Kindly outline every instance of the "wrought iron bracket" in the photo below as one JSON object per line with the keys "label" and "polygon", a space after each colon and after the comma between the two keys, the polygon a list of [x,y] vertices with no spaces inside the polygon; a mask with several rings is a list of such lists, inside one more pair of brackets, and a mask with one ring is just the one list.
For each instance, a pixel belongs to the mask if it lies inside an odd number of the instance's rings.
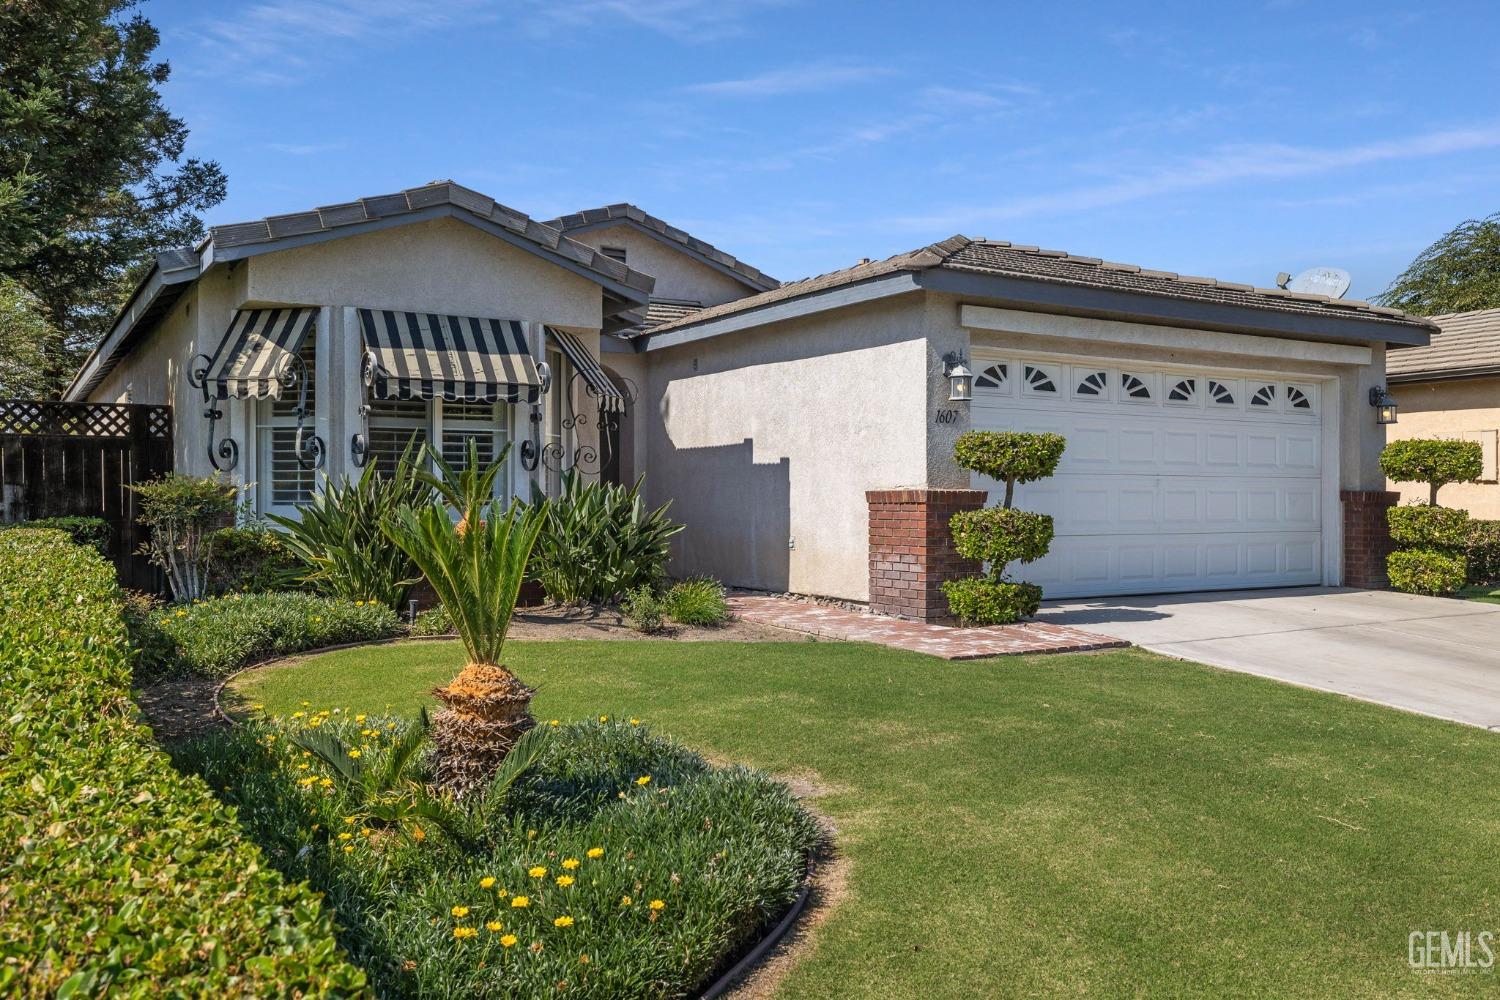
{"label": "wrought iron bracket", "polygon": [[306,364],[300,356],[289,354],[282,364],[277,377],[285,391],[296,388],[298,392],[298,399],[294,412],[297,422],[294,443],[294,453],[299,466],[305,470],[317,470],[323,467],[326,460],[326,446],[321,437],[307,427],[305,421],[313,413],[308,405],[308,374]]}
{"label": "wrought iron bracket", "polygon": [[232,436],[226,435],[215,444],[217,422],[225,416],[219,400],[211,390],[207,377],[208,370],[213,360],[206,354],[198,353],[193,356],[188,366],[187,377],[190,386],[201,391],[204,404],[203,416],[209,421],[208,446],[208,456],[211,464],[216,471],[228,473],[238,465],[240,447]]}
{"label": "wrought iron bracket", "polygon": [[375,381],[375,369],[377,361],[373,352],[367,350],[362,361],[361,374],[361,381],[364,387],[364,397],[357,411],[360,421],[360,429],[350,437],[350,453],[352,466],[363,469],[370,461],[369,428],[369,415],[371,408],[369,404],[369,392]]}
{"label": "wrought iron bracket", "polygon": [[[598,444],[583,443],[576,446],[571,453],[560,443],[550,443],[540,449],[540,461],[547,469],[560,473],[579,471],[587,473],[597,472],[610,465],[614,458],[615,440],[626,408],[635,402],[637,395],[634,383],[627,379],[623,388],[624,402],[618,402],[602,393],[575,371],[563,396],[567,412],[561,423],[561,430],[566,431],[592,427],[597,429]],[[575,411],[573,404],[574,388],[581,382],[585,396],[596,400],[595,416]]]}

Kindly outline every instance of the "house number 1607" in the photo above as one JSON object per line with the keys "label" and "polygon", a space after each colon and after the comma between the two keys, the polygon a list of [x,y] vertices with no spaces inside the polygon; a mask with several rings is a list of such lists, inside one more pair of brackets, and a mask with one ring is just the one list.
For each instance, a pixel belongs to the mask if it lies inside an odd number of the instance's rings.
{"label": "house number 1607", "polygon": [[959,409],[950,408],[938,410],[936,414],[936,423],[940,425],[954,424],[959,421],[960,413]]}

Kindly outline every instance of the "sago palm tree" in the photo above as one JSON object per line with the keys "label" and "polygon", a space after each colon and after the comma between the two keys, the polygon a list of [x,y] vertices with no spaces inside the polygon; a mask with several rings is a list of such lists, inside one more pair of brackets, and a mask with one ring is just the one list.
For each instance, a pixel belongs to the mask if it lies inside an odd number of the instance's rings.
{"label": "sago palm tree", "polygon": [[[443,463],[440,476],[429,477],[443,500],[399,512],[385,523],[385,534],[416,563],[449,613],[465,649],[468,662],[450,683],[433,691],[446,707],[433,716],[431,732],[435,783],[461,797],[483,786],[499,767],[517,740],[535,724],[528,709],[534,692],[500,664],[499,660],[532,549],[543,523],[544,512],[534,507],[518,508],[491,498],[494,480],[502,459],[481,470],[472,443],[467,468],[457,473]],[[457,522],[450,513],[449,502],[457,508]]]}

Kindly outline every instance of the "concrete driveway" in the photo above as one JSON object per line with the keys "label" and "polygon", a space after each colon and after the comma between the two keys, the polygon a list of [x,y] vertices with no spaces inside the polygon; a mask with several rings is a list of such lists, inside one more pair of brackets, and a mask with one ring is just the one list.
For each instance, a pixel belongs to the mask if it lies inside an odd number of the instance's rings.
{"label": "concrete driveway", "polygon": [[1037,620],[1073,626],[1127,640],[1152,651],[1482,727],[1500,730],[1500,605],[1341,588],[1296,588],[1292,589],[1056,601],[1044,604]]}

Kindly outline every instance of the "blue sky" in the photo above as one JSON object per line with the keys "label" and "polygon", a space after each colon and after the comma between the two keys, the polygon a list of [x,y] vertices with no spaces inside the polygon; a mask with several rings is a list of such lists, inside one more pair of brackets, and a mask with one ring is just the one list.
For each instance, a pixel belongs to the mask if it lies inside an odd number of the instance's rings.
{"label": "blue sky", "polygon": [[147,0],[141,10],[159,26],[173,71],[166,98],[192,129],[189,154],[219,160],[229,176],[229,196],[209,222],[243,221],[452,177],[538,218],[628,200],[786,280],[913,248],[958,232],[1266,286],[1278,271],[1331,263],[1353,271],[1352,295],[1373,296],[1425,246],[1459,221],[1500,209],[1500,10],[1492,3],[1193,3],[823,2],[788,0],[262,0],[235,4]]}

